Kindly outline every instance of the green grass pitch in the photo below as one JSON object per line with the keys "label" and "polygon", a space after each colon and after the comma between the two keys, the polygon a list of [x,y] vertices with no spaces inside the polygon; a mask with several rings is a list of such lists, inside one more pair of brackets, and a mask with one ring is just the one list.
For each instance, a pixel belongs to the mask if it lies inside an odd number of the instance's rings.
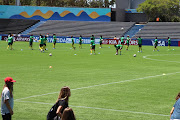
{"label": "green grass pitch", "polygon": [[[125,50],[125,45],[122,51],[122,55],[115,55],[115,49],[113,45],[105,45],[100,49],[98,44],[96,44],[96,55],[90,55],[90,46],[87,44],[82,44],[83,49],[79,49],[79,45],[75,43],[76,50],[71,49],[71,44],[56,44],[56,49],[52,49],[52,43],[47,44],[48,51],[41,53],[38,49],[38,43],[34,43],[34,50],[29,50],[29,42],[15,42],[13,46],[14,50],[7,50],[7,43],[4,41],[0,41],[0,87],[2,88],[4,84],[4,78],[10,76],[17,81],[14,85],[14,111],[13,120],[45,120],[48,112],[57,99],[61,87],[68,86],[71,88],[71,96],[69,100],[69,105],[74,111],[77,120],[169,120],[169,114],[171,109],[175,102],[175,98],[180,89],[179,87],[180,83],[180,69],[179,65],[180,61],[180,47],[173,47],[168,51],[168,47],[158,47],[160,51],[153,52],[153,46],[143,46],[143,52],[138,54],[138,46],[130,46],[128,51]],[[48,56],[50,52],[53,56]],[[133,57],[133,53],[138,56]],[[48,67],[52,65],[52,69]]]}

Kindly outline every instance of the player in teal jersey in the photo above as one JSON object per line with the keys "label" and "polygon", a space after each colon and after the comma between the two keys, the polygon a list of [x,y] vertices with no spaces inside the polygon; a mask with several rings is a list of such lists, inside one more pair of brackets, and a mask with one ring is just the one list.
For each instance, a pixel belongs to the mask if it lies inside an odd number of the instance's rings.
{"label": "player in teal jersey", "polygon": [[118,50],[120,50],[120,54],[121,56],[121,51],[123,47],[123,45],[119,44],[113,46],[116,48],[116,54],[114,55],[118,55]]}
{"label": "player in teal jersey", "polygon": [[79,48],[82,48],[82,40],[83,42],[82,37],[80,34],[79,41]]}
{"label": "player in teal jersey", "polygon": [[158,43],[158,41],[157,36],[154,41],[154,50],[152,51],[158,50],[156,51],[160,51],[157,49]]}
{"label": "player in teal jersey", "polygon": [[95,55],[95,39],[94,41],[93,37],[91,37],[91,46],[90,44],[91,48],[90,51],[91,51],[90,55],[92,55],[92,52],[93,50]]}
{"label": "player in teal jersey", "polygon": [[92,39],[90,40],[95,40],[95,38],[93,34],[91,37]]}
{"label": "player in teal jersey", "polygon": [[56,41],[57,39],[56,34],[53,34],[53,49],[55,49]]}
{"label": "player in teal jersey", "polygon": [[44,38],[44,46],[43,44],[44,50],[48,50],[46,48],[47,39],[48,35],[47,34]]}
{"label": "player in teal jersey", "polygon": [[9,34],[7,41],[8,41],[8,45],[7,49],[9,49],[10,46],[11,49],[10,50],[14,49],[12,47],[13,39],[12,34]]}
{"label": "player in teal jersey", "polygon": [[100,47],[98,48],[102,48],[102,44],[103,38],[101,34],[100,39]]}
{"label": "player in teal jersey", "polygon": [[29,40],[29,49],[30,47],[32,51],[33,49],[33,40],[35,40],[34,36],[31,34]]}
{"label": "player in teal jersey", "polygon": [[121,45],[124,45],[124,36],[122,36],[121,39]]}
{"label": "player in teal jersey", "polygon": [[74,40],[73,36],[71,36],[72,46],[75,51],[76,46],[75,48],[74,46]]}
{"label": "player in teal jersey", "polygon": [[168,42],[167,40],[168,44],[168,51],[170,49],[171,43],[171,38],[169,37],[167,38]]}
{"label": "player in teal jersey", "polygon": [[139,35],[139,38],[137,38],[138,42],[139,50],[138,52],[142,52],[142,39]]}
{"label": "player in teal jersey", "polygon": [[44,52],[44,44],[45,38],[41,35],[39,42],[40,42],[40,48],[41,52]]}
{"label": "player in teal jersey", "polygon": [[129,47],[129,43],[131,39],[130,38],[128,34],[126,40],[127,47],[126,45],[126,49],[127,51]]}

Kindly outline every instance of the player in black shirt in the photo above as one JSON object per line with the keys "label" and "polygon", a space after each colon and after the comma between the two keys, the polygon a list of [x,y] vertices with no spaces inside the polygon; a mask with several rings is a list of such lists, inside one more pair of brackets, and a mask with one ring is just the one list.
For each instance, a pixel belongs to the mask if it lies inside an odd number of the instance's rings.
{"label": "player in black shirt", "polygon": [[62,116],[64,109],[68,107],[68,103],[70,95],[71,95],[70,88],[68,87],[62,87],[60,92],[58,98],[56,102],[52,107],[48,113],[47,118],[47,120],[54,120],[56,118],[57,120],[62,117]]}

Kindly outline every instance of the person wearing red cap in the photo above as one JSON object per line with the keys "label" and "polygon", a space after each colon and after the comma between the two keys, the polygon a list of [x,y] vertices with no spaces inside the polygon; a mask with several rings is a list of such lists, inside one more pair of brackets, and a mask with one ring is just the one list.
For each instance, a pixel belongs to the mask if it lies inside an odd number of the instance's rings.
{"label": "person wearing red cap", "polygon": [[13,115],[13,106],[14,102],[13,97],[13,83],[17,81],[13,80],[11,77],[7,77],[4,79],[5,83],[5,84],[2,91],[1,96],[1,112],[3,120],[11,120],[11,116]]}

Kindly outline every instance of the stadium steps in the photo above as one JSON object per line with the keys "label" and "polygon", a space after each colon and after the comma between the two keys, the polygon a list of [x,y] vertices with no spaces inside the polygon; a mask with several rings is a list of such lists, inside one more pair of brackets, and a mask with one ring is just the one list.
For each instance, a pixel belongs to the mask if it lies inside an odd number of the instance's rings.
{"label": "stadium steps", "polygon": [[125,36],[129,35],[130,37],[131,38],[135,36],[145,25],[136,24],[130,28],[124,35]]}
{"label": "stadium steps", "polygon": [[6,34],[10,33],[15,34],[19,34],[28,28],[35,24],[39,22],[39,20],[35,20],[21,19],[0,19],[0,34]]}
{"label": "stadium steps", "polygon": [[120,36],[124,34],[127,30],[135,24],[134,22],[97,22],[72,21],[52,21],[50,20],[48,21],[35,29],[29,33],[27,34],[39,35],[41,32],[41,34],[45,34],[49,33],[50,35],[54,33],[56,33],[57,36],[70,36],[79,37],[79,35],[82,35],[84,37],[90,37],[93,33],[95,36],[96,37],[100,37],[101,34],[104,38],[112,38],[115,36],[119,37]]}
{"label": "stadium steps", "polygon": [[27,29],[20,34],[26,35],[37,28],[38,27],[46,22],[47,21],[41,21],[39,22]]}
{"label": "stadium steps", "polygon": [[167,39],[167,37],[175,38],[177,38],[175,39],[180,38],[180,22],[148,22],[141,31],[140,31],[135,35],[140,36],[145,39],[147,38],[148,40],[149,38],[154,39],[156,37],[158,37],[158,39]]}

